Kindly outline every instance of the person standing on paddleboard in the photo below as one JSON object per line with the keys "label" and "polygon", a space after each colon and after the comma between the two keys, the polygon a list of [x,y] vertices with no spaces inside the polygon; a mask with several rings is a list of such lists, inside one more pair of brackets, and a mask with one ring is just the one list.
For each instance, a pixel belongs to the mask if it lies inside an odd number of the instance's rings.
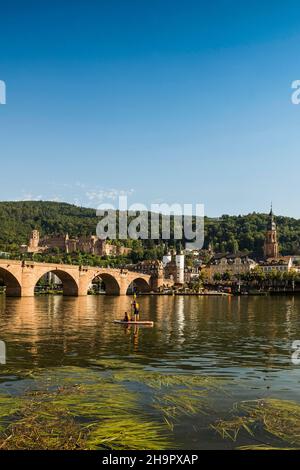
{"label": "person standing on paddleboard", "polygon": [[134,321],[139,321],[140,317],[139,316],[139,305],[136,300],[136,295],[134,295],[134,299],[131,305],[132,305],[134,317]]}

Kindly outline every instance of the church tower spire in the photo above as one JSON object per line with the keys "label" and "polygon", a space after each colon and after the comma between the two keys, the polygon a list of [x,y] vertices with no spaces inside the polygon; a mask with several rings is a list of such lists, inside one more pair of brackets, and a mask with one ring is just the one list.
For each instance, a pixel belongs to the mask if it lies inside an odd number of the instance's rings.
{"label": "church tower spire", "polygon": [[276,223],[274,217],[272,203],[271,204],[271,210],[270,210],[266,233],[264,247],[264,256],[266,259],[271,258],[278,258],[279,254],[279,247],[277,239],[277,230]]}

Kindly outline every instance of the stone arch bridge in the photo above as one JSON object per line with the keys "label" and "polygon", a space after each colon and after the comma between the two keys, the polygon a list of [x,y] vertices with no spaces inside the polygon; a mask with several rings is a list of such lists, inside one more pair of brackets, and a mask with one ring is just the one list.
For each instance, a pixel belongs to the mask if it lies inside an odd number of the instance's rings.
{"label": "stone arch bridge", "polygon": [[83,296],[88,294],[89,287],[95,278],[100,277],[105,284],[107,295],[126,295],[129,286],[134,282],[138,291],[145,292],[158,288],[164,284],[164,278],[153,278],[149,274],[145,274],[121,269],[101,268],[59,264],[28,262],[4,259],[0,261],[0,278],[6,287],[6,295],[12,297],[30,297],[34,295],[35,287],[39,280],[47,273],[54,273],[62,282],[64,295],[69,296]]}

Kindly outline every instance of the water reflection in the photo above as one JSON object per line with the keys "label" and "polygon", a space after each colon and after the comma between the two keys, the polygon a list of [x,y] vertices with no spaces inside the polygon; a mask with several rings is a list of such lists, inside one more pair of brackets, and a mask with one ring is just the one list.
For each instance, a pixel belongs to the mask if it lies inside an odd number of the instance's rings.
{"label": "water reflection", "polygon": [[116,297],[90,296],[79,298],[67,298],[56,296],[15,299],[0,296],[0,323],[1,339],[6,341],[8,349],[8,364],[17,367],[45,367],[66,364],[86,365],[89,361],[102,356],[132,357],[152,367],[169,368],[204,371],[210,374],[224,374],[225,369],[229,375],[238,376],[263,370],[292,369],[290,358],[290,346],[293,340],[300,339],[300,318],[299,313],[300,299],[296,297],[252,297],[246,298],[143,296],[139,299],[143,319],[151,319],[156,323],[154,328],[125,327],[111,323],[114,318],[121,318],[126,310],[130,311],[130,298],[125,296]]}

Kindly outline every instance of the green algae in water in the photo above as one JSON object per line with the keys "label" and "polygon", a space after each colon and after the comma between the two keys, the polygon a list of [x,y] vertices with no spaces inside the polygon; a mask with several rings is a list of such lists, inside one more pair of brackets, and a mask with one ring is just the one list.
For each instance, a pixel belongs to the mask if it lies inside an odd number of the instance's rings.
{"label": "green algae in water", "polygon": [[206,414],[211,406],[211,400],[208,393],[213,390],[223,390],[225,381],[217,378],[183,374],[164,374],[140,370],[134,370],[129,373],[125,370],[114,374],[113,376],[116,381],[124,383],[141,383],[149,387],[153,392],[153,407],[162,414],[165,422],[170,429],[173,430],[175,421],[182,415],[194,415],[198,413]]}
{"label": "green algae in water", "polygon": [[[1,435],[0,448],[5,449],[46,449],[50,450],[61,449],[71,450],[76,449],[165,449],[171,445],[171,441],[164,431],[162,424],[153,422],[146,416],[142,416],[142,410],[138,408],[135,397],[119,389],[116,384],[112,390],[111,383],[102,390],[94,386],[91,393],[91,388],[82,386],[59,389],[55,392],[42,391],[26,394],[15,411],[17,416]],[[114,400],[111,392],[118,393]],[[96,396],[100,402],[92,401]],[[144,434],[140,431],[144,428]]]}
{"label": "green algae in water", "polygon": [[161,389],[165,387],[177,386],[181,386],[190,388],[195,387],[202,387],[207,390],[216,389],[221,389],[225,383],[225,381],[221,379],[212,377],[205,377],[196,375],[178,374],[163,374],[156,372],[147,371],[139,369],[135,369],[128,371],[122,371],[113,375],[114,379],[119,382],[130,382],[135,381],[143,383],[154,389]]}
{"label": "green algae in water", "polygon": [[[163,450],[176,447],[172,432],[175,420],[185,414],[194,415],[208,406],[206,400],[209,390],[218,387],[220,383],[212,378],[175,374],[165,375],[143,370],[141,366],[126,361],[110,360],[97,361],[95,368],[85,369],[78,367],[64,367],[48,371],[37,370],[26,372],[26,389],[30,381],[31,392],[20,394],[14,401],[15,405],[8,416],[4,413],[5,419],[11,418],[11,423],[4,422],[1,432],[0,448],[5,449],[143,449]],[[138,385],[139,389],[132,389],[131,385]],[[145,398],[148,402],[145,408]]]}
{"label": "green algae in water", "polygon": [[34,450],[76,450],[85,448],[85,441],[82,428],[76,423],[64,408],[60,409],[50,404],[32,401],[25,406],[22,406],[18,411],[18,418],[10,424],[2,434],[0,440],[0,449],[15,450],[21,449]]}
{"label": "green algae in water", "polygon": [[198,413],[206,413],[208,408],[209,404],[206,394],[203,392],[187,390],[180,390],[161,396],[155,396],[155,406],[166,418],[171,419],[175,419],[180,416],[185,415],[194,415]]}
{"label": "green algae in water", "polygon": [[19,399],[11,398],[13,397],[7,395],[4,395],[0,396],[0,433],[4,431],[10,422],[13,416],[17,413],[19,409],[21,404],[21,400]]}
{"label": "green algae in water", "polygon": [[292,401],[281,400],[269,398],[269,399],[242,402],[236,406],[236,412],[239,412],[241,415],[228,420],[219,420],[216,424],[212,426],[223,438],[227,438],[236,441],[241,431],[244,430],[254,438],[257,430],[262,428],[266,435],[266,440],[269,437],[279,441],[279,447],[266,443],[259,443],[255,445],[247,445],[237,447],[242,450],[254,450],[295,449],[300,450],[300,404]]}
{"label": "green algae in water", "polygon": [[161,450],[170,448],[172,444],[170,437],[168,437],[161,423],[157,423],[136,417],[128,416],[128,418],[122,417],[122,419],[115,417],[105,421],[100,422],[97,426],[95,425],[88,437],[87,444],[90,449],[99,449],[99,442],[102,449],[119,450]]}
{"label": "green algae in water", "polygon": [[106,358],[104,359],[92,360],[91,363],[92,366],[96,366],[104,370],[113,370],[132,369],[139,369],[143,370],[144,366],[136,362],[130,362],[129,360],[125,360],[112,358]]}

